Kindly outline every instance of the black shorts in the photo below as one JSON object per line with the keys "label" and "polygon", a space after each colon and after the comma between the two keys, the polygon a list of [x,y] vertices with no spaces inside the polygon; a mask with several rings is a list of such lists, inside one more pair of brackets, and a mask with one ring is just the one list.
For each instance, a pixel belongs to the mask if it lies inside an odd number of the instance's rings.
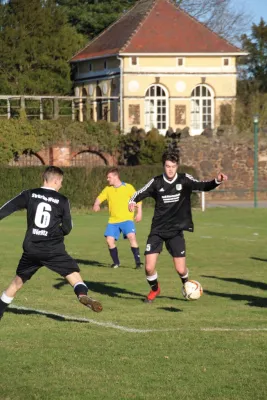
{"label": "black shorts", "polygon": [[80,272],[79,266],[75,260],[65,251],[64,246],[61,245],[51,251],[47,252],[42,251],[36,252],[32,252],[24,251],[17,267],[16,274],[25,282],[30,279],[36,273],[38,269],[44,266],[64,277],[74,272]]}
{"label": "black shorts", "polygon": [[186,256],[185,241],[184,236],[182,231],[181,231],[177,233],[172,237],[165,237],[158,234],[150,234],[148,237],[146,246],[145,255],[150,254],[161,253],[163,246],[163,242],[165,242],[166,247],[168,251],[171,255],[173,257],[184,257]]}

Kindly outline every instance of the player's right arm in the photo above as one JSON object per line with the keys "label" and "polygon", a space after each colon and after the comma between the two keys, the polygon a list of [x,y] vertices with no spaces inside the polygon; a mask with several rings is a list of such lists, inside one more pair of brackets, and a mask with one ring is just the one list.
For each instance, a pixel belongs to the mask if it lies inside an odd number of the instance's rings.
{"label": "player's right arm", "polygon": [[155,180],[153,177],[146,185],[139,190],[135,192],[129,201],[129,211],[131,211],[132,212],[136,206],[137,203],[148,197],[153,197],[153,196],[155,192]]}
{"label": "player's right arm", "polygon": [[93,211],[97,212],[100,211],[100,205],[103,201],[107,200],[107,193],[108,187],[105,187],[102,192],[98,195],[94,203],[93,207]]}
{"label": "player's right arm", "polygon": [[70,209],[70,205],[68,199],[66,199],[63,210],[63,214],[61,227],[63,232],[64,236],[69,234],[72,229],[73,225],[72,226],[72,221]]}
{"label": "player's right arm", "polygon": [[28,192],[24,191],[17,196],[13,198],[4,204],[0,209],[0,220],[8,216],[14,212],[20,210],[27,208],[27,193]]}

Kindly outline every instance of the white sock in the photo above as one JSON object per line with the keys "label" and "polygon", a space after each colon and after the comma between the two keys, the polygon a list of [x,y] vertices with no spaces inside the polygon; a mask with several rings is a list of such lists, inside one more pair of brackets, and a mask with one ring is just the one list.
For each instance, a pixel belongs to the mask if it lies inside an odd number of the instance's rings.
{"label": "white sock", "polygon": [[4,291],[1,297],[1,299],[4,303],[9,304],[11,304],[12,300],[13,302],[14,297],[10,297],[5,294],[5,293]]}
{"label": "white sock", "polygon": [[146,276],[146,278],[148,281],[152,281],[157,279],[158,277],[157,271],[154,275],[150,276]]}

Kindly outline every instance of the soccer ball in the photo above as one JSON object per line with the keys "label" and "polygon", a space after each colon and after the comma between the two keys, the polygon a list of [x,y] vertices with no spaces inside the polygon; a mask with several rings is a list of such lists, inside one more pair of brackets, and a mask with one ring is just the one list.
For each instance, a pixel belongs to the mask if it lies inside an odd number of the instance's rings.
{"label": "soccer ball", "polygon": [[183,285],[182,289],[182,293],[185,299],[190,300],[195,300],[199,299],[202,295],[203,293],[203,289],[201,285],[198,281],[193,280],[189,280]]}

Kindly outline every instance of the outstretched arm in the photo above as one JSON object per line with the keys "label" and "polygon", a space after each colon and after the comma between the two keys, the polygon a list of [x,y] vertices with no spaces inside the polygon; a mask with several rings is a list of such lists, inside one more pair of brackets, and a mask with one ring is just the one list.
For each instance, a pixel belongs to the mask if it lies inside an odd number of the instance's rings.
{"label": "outstretched arm", "polygon": [[192,191],[209,191],[214,189],[222,183],[222,182],[227,180],[228,178],[226,175],[220,172],[216,178],[210,181],[200,181],[194,178],[190,175],[189,174],[185,174],[186,182],[190,186],[191,186]]}
{"label": "outstretched arm", "polygon": [[13,198],[3,205],[0,209],[0,220],[6,217],[14,212],[22,209],[27,208],[27,203],[26,192],[24,191],[17,196]]}

